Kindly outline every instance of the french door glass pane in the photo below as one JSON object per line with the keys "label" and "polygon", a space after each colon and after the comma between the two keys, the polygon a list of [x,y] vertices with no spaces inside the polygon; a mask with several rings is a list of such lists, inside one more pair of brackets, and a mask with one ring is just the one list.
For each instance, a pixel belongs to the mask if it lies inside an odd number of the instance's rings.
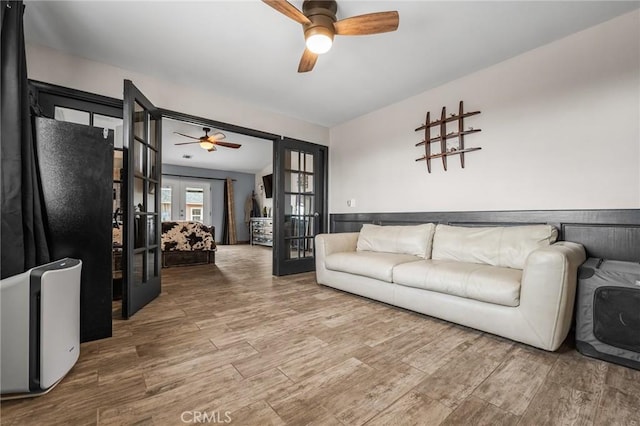
{"label": "french door glass pane", "polygon": [[285,243],[285,256],[287,260],[299,259],[298,250],[298,239],[292,239],[290,240],[286,240]]}
{"label": "french door glass pane", "polygon": [[156,151],[152,149],[148,149],[148,162],[147,177],[150,179],[154,180],[158,180],[156,162],[157,153]]}
{"label": "french door glass pane", "polygon": [[306,215],[313,215],[314,211],[314,204],[313,206],[314,197],[312,196],[305,196],[304,207],[303,213]]}
{"label": "french door glass pane", "polygon": [[314,157],[313,159],[313,154],[305,154],[304,169],[304,171],[313,173],[312,172],[314,171],[313,167],[313,163]]}
{"label": "french door glass pane", "polygon": [[286,196],[285,210],[285,214],[288,215],[295,215],[299,214],[299,210],[298,207],[300,203],[299,198],[300,196],[296,194],[290,194]]}
{"label": "french door glass pane", "polygon": [[312,216],[307,216],[305,222],[305,230],[304,234],[305,236],[309,236],[314,235],[314,217]]}
{"label": "french door glass pane", "polygon": [[143,276],[144,266],[143,264],[144,260],[143,253],[138,253],[133,255],[133,284],[138,285],[142,283],[144,278]]}
{"label": "french door glass pane", "polygon": [[306,174],[302,176],[304,176],[303,183],[303,188],[302,192],[309,193],[309,192],[313,192],[314,184],[314,176],[310,174]]}
{"label": "french door glass pane", "polygon": [[146,112],[141,105],[136,102],[134,104],[134,136],[144,141],[145,139],[145,122]]}
{"label": "french door glass pane", "polygon": [[150,245],[154,245],[157,243],[156,238],[156,227],[155,229],[156,216],[154,215],[151,215],[147,216],[147,226],[148,244]]}
{"label": "french door glass pane", "polygon": [[304,235],[305,226],[304,225],[304,217],[298,216],[297,216],[295,220],[296,222],[296,236],[300,237]]}
{"label": "french door glass pane", "polygon": [[292,192],[298,193],[303,192],[304,184],[304,176],[298,173],[294,173],[292,177]]}
{"label": "french door glass pane", "polygon": [[147,280],[156,276],[156,249],[152,249],[154,250],[149,250],[147,253],[147,260],[146,264],[147,268]]}
{"label": "french door glass pane", "polygon": [[287,192],[295,192],[294,189],[295,186],[294,183],[296,180],[297,173],[293,173],[289,171],[285,171],[284,191]]}
{"label": "french door glass pane", "polygon": [[150,117],[149,122],[149,130],[147,142],[152,148],[156,149],[158,148],[156,131],[157,121],[152,117]]}
{"label": "french door glass pane", "polygon": [[290,167],[284,167],[293,171],[297,171],[300,170],[299,163],[299,151],[289,150],[288,160],[288,166]]}
{"label": "french door glass pane", "polygon": [[121,150],[114,150],[114,157],[113,174],[113,178],[116,182],[117,181],[121,180],[121,171],[123,167],[123,151]]}
{"label": "french door glass pane", "polygon": [[146,243],[145,238],[145,233],[146,229],[145,228],[144,217],[140,215],[135,215],[134,220],[134,247],[135,249],[144,247]]}
{"label": "french door glass pane", "polygon": [[313,238],[305,238],[303,242],[304,245],[302,253],[302,257],[313,257],[314,247],[314,243]]}
{"label": "french door glass pane", "polygon": [[147,202],[146,211],[150,213],[155,213],[156,211],[155,196],[155,190],[156,184],[152,182],[148,182],[149,187],[149,191],[147,194]]}
{"label": "french door glass pane", "polygon": [[135,175],[141,176],[145,175],[144,165],[145,155],[146,148],[144,144],[136,140],[134,146],[134,171]]}
{"label": "french door glass pane", "polygon": [[143,211],[144,208],[143,204],[144,200],[144,183],[143,179],[135,177],[134,179],[133,198],[134,202],[134,206],[135,211]]}

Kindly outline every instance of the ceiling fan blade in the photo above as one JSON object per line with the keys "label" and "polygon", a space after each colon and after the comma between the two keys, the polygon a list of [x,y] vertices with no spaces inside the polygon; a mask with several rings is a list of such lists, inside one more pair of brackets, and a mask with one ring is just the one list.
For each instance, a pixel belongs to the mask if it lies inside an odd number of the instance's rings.
{"label": "ceiling fan blade", "polygon": [[198,144],[202,141],[197,141],[195,142],[188,142],[178,143],[174,143],[174,145],[183,145],[194,144]]}
{"label": "ceiling fan blade", "polygon": [[307,24],[312,23],[303,13],[290,3],[285,0],[261,0],[265,3],[286,16],[292,19],[301,24]]}
{"label": "ceiling fan blade", "polygon": [[389,32],[397,30],[399,23],[399,15],[397,11],[389,11],[387,12],[380,12],[361,15],[339,20],[333,24],[337,35],[365,35]]}
{"label": "ceiling fan blade", "polygon": [[217,144],[216,145],[224,147],[232,148],[236,149],[241,147],[242,145],[240,144],[228,142],[217,141],[213,143]]}
{"label": "ceiling fan blade", "polygon": [[311,71],[314,67],[318,57],[318,55],[305,48],[305,49],[301,58],[298,69],[298,73],[302,73]]}
{"label": "ceiling fan blade", "polygon": [[212,135],[209,136],[207,140],[213,143],[216,143],[216,141],[221,140],[226,138],[226,135],[220,132],[217,132]]}
{"label": "ceiling fan blade", "polygon": [[191,136],[189,135],[178,132],[173,132],[173,133],[189,138],[193,139],[200,140],[200,138]]}

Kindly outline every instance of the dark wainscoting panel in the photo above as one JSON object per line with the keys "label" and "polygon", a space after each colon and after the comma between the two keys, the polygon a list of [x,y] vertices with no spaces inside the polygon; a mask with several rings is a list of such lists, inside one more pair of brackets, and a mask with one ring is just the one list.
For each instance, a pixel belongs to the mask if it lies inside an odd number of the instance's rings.
{"label": "dark wainscoting panel", "polygon": [[357,232],[365,222],[381,225],[408,225],[432,222],[460,226],[508,226],[532,224],[551,224],[559,230],[559,239],[583,244],[587,251],[588,256],[640,262],[640,209],[622,209],[618,210],[556,210],[510,211],[448,212],[375,213],[335,214],[330,215],[330,232]]}
{"label": "dark wainscoting panel", "polygon": [[624,225],[594,225],[572,224],[565,224],[563,231],[565,241],[577,241],[584,245],[590,257],[596,257],[610,259],[640,262],[640,226]]}

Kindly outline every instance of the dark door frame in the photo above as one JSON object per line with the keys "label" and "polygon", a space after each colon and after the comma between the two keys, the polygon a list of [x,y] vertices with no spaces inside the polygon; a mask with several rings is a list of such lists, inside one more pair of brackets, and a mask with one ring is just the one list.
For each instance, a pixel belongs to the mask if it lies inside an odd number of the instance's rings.
{"label": "dark door frame", "polygon": [[286,245],[285,230],[285,203],[287,196],[285,192],[285,160],[282,156],[285,150],[290,149],[317,153],[314,157],[315,162],[314,172],[320,167],[320,174],[314,174],[322,180],[314,179],[314,187],[313,194],[315,202],[313,209],[316,215],[314,222],[313,235],[328,232],[328,146],[290,138],[282,138],[274,143],[273,157],[274,191],[274,219],[273,224],[274,228],[273,263],[273,275],[280,276],[311,271],[315,269],[315,241],[313,241],[314,247],[313,258],[304,258],[293,260],[287,260],[285,256]]}
{"label": "dark door frame", "polygon": [[[126,320],[161,294],[161,257],[160,186],[162,150],[162,116],[160,112],[144,94],[129,80],[124,80],[124,105],[123,118],[125,182],[124,191],[126,201],[124,211],[127,218],[123,235],[123,269],[125,279],[123,283],[122,315]],[[136,193],[140,199],[136,210]],[[137,275],[134,268],[139,268]]]}
{"label": "dark door frame", "polygon": [[162,117],[187,122],[194,124],[226,131],[242,134],[258,138],[274,141],[281,139],[279,135],[250,128],[222,122],[188,114],[166,109],[159,108]]}

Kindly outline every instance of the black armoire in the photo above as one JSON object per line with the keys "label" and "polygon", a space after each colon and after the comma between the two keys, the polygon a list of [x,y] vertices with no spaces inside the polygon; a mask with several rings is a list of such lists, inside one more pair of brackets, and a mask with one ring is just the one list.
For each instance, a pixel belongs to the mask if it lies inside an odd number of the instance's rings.
{"label": "black armoire", "polygon": [[106,132],[101,128],[94,127],[36,117],[34,135],[45,210],[46,231],[51,260],[69,257],[82,260],[80,322],[81,343],[112,336],[111,312],[112,290],[112,265],[111,261],[112,245],[113,150],[114,144],[113,131]]}

